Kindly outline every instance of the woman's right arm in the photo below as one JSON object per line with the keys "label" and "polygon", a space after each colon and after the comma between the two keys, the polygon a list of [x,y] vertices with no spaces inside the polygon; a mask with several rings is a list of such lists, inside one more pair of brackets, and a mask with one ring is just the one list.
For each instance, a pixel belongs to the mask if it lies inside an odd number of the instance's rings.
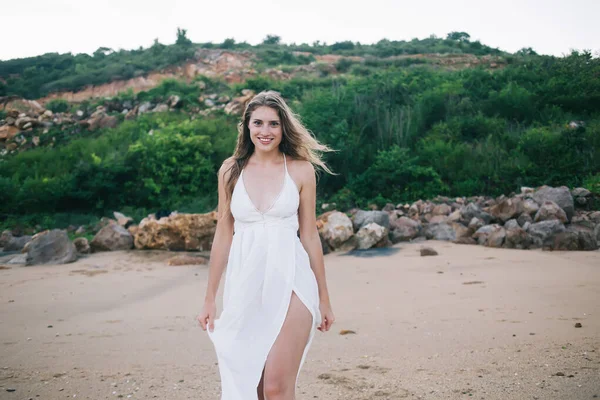
{"label": "woman's right arm", "polygon": [[224,162],[219,170],[218,177],[218,196],[217,223],[210,254],[208,278],[204,308],[198,318],[201,325],[204,330],[208,327],[212,333],[214,319],[216,316],[216,310],[215,301],[221,277],[226,266],[233,237],[233,225],[234,220],[226,201],[226,194],[225,183],[229,177],[229,169],[232,162],[229,159]]}

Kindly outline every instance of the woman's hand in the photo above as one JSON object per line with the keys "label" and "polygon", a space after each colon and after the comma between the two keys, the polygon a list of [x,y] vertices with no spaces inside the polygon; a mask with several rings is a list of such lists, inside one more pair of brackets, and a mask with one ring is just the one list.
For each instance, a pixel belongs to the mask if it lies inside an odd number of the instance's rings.
{"label": "woman's hand", "polygon": [[325,302],[321,302],[320,307],[320,311],[322,319],[321,323],[317,329],[323,332],[328,331],[334,322],[335,318],[331,308],[330,304]]}
{"label": "woman's hand", "polygon": [[211,333],[214,329],[214,322],[216,315],[216,305],[214,301],[205,301],[203,308],[201,312],[197,318],[203,330],[206,331],[207,327]]}

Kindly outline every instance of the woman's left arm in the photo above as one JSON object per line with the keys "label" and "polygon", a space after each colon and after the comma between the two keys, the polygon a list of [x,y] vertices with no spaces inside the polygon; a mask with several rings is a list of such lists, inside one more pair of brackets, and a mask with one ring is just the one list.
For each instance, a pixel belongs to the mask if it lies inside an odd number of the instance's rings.
{"label": "woman's left arm", "polygon": [[320,310],[322,318],[321,325],[317,328],[322,331],[328,331],[335,320],[332,310],[326,280],[322,247],[316,223],[316,181],[315,170],[312,164],[306,160],[298,163],[301,180],[299,213],[299,224],[300,240],[309,257],[311,267],[315,275],[317,281],[320,301]]}

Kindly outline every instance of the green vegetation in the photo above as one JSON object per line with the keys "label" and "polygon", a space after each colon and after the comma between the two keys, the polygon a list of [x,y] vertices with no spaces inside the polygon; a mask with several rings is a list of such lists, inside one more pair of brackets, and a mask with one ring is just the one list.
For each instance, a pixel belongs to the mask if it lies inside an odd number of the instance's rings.
{"label": "green vegetation", "polygon": [[[92,55],[84,54],[66,54],[48,53],[40,56],[4,61],[0,61],[0,96],[17,95],[30,99],[39,98],[56,91],[74,91],[89,85],[96,85],[116,80],[128,79],[144,75],[151,71],[168,67],[192,59],[197,49],[203,48],[233,50],[249,50],[256,53],[262,65],[269,67],[284,65],[303,65],[314,61],[316,55],[333,54],[348,56],[356,55],[375,58],[424,53],[495,55],[504,54],[499,50],[483,45],[477,41],[470,41],[467,33],[450,33],[446,39],[438,38],[434,36],[424,39],[414,39],[410,41],[392,41],[384,39],[375,44],[369,45],[347,41],[329,45],[318,42],[311,44],[283,44],[279,36],[269,34],[261,44],[254,46],[228,38],[222,44],[205,43],[195,44],[187,37],[187,30],[178,28],[175,43],[171,45],[164,45],[155,40],[151,47],[132,50],[115,50],[104,47],[98,48]],[[403,60],[404,63],[420,62]],[[300,52],[309,54],[294,54]]]}
{"label": "green vegetation", "polygon": [[[420,64],[417,68],[400,63],[376,61],[358,65],[342,58],[337,64],[349,74],[276,81],[262,75],[235,86],[207,79],[205,92],[235,94],[246,88],[258,91],[270,88],[281,92],[316,137],[339,151],[327,154],[325,159],[338,175],[320,174],[318,202],[336,202],[339,208],[410,201],[442,195],[457,196],[509,194],[523,186],[554,185],[583,186],[600,194],[600,60],[587,52],[575,52],[562,58],[535,55],[532,49],[526,49],[507,66],[494,71],[478,68],[449,71]],[[110,101],[165,101],[171,94],[179,95],[185,105],[176,112],[146,114],[101,132],[72,134],[51,148],[42,146],[5,158],[0,169],[0,212],[12,223],[20,218],[28,224],[67,223],[66,214],[95,218],[120,210],[138,218],[158,209],[176,209],[183,212],[206,212],[216,207],[216,171],[235,146],[237,119],[218,112],[206,118],[189,111],[198,105],[199,85],[168,80],[155,89],[135,95],[128,93]],[[472,46],[468,36],[459,31],[444,39],[430,39],[430,44],[452,43],[455,49]],[[340,53],[357,51],[358,44],[344,42],[331,51]],[[282,46],[276,38],[266,38],[262,50]],[[64,108],[63,103],[54,103],[53,108]],[[381,48],[380,44],[369,47],[370,51]],[[570,121],[584,121],[570,126]],[[239,46],[231,39],[230,46]]]}

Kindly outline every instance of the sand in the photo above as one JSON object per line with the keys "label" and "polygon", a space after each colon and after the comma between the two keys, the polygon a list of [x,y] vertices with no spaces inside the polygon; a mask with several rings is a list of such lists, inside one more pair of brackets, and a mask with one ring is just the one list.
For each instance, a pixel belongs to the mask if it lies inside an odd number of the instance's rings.
{"label": "sand", "polygon": [[[325,256],[326,268],[336,323],[330,332],[317,334],[301,374],[297,391],[297,399],[562,399],[590,399],[600,397],[600,252],[550,252],[495,249],[438,242],[399,244],[391,248]],[[0,399],[216,399],[220,398],[218,369],[211,342],[195,319],[202,305],[208,270],[206,266],[167,266],[167,260],[180,253],[146,251],[97,252],[70,265],[0,268]],[[421,257],[418,250],[423,244],[437,249],[439,256]],[[342,336],[341,330],[355,331]]]}

